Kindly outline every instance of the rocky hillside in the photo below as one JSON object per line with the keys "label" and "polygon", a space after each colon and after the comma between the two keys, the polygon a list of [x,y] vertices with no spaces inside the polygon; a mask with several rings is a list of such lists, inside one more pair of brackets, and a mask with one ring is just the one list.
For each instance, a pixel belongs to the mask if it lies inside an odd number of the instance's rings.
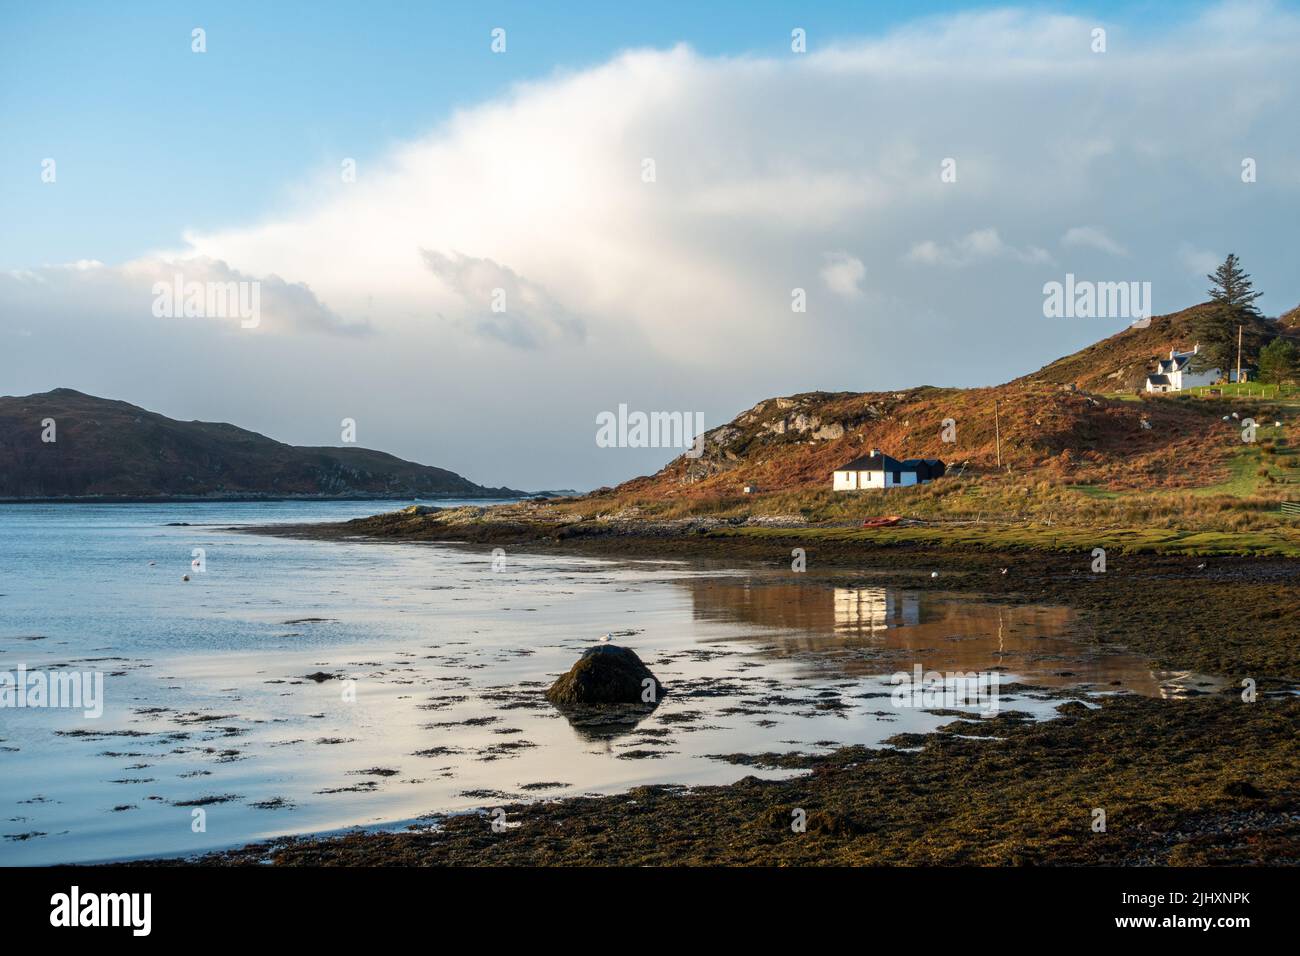
{"label": "rocky hillside", "polygon": [[[815,392],[765,400],[708,434],[701,458],[678,457],[656,474],[623,483],[616,492],[630,498],[712,498],[738,495],[745,484],[755,484],[764,492],[828,487],[833,469],[877,447],[898,458],[933,457],[974,472],[997,469],[1000,457],[1002,467],[1078,484],[1099,483],[1114,488],[1199,486],[1221,479],[1226,462],[1240,447],[1239,425],[1223,421],[1224,409],[1216,403],[1184,398],[1147,399],[1138,394],[1157,357],[1194,344],[1193,319],[1210,304],[1202,304],[1176,313],[1154,317],[1147,328],[1130,328],[1003,386],[971,389],[915,388],[900,392],[848,393]],[[1277,320],[1260,319],[1261,327],[1277,333]],[[944,441],[945,422],[953,425]]]}
{"label": "rocky hillside", "polygon": [[[20,397],[0,397],[0,498],[123,497],[341,497],[368,496],[407,499],[414,497],[506,497],[520,494],[507,488],[484,488],[448,470],[408,462],[382,452],[350,447],[294,447],[226,423],[180,422],[123,402],[99,398],[68,389]],[[56,442],[42,442],[42,421],[54,419]]]}
{"label": "rocky hillside", "polygon": [[[707,434],[701,458],[678,457],[657,474],[621,484],[617,492],[633,497],[709,497],[737,495],[744,484],[755,483],[763,492],[827,487],[834,468],[875,447],[897,457],[939,457],[954,467],[983,472],[997,468],[999,431],[1002,466],[1080,483],[1099,482],[1121,487],[1197,485],[1209,482],[1240,441],[1238,428],[1202,402],[1172,400],[1124,401],[1084,393],[1067,386],[1015,382],[992,389],[942,389],[927,387],[887,393],[808,393],[764,401]],[[943,441],[946,420],[951,420],[953,442]]]}

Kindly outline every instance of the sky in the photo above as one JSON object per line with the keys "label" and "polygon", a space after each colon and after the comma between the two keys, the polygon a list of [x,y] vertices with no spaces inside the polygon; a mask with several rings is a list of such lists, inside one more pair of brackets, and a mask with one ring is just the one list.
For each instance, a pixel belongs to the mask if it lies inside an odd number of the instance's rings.
{"label": "sky", "polygon": [[[1292,3],[1076,3],[1009,6],[947,3],[693,4],[0,3],[0,394],[21,395],[62,386],[131,402],[176,418],[228,421],[295,444],[342,445],[342,419],[354,419],[357,443],[456,471],[482,484],[584,490],[657,470],[677,449],[601,447],[597,417],[620,408],[700,414],[711,429],[764,398],[814,390],[891,390],[916,385],[975,386],[1006,381],[1126,327],[1130,318],[1046,318],[1043,285],[1072,276],[1098,282],[1150,282],[1156,314],[1204,300],[1207,270],[1236,251],[1274,316],[1300,303],[1293,237],[1300,214],[1300,10]],[[159,314],[158,288],[182,281],[257,285],[259,316]]]}

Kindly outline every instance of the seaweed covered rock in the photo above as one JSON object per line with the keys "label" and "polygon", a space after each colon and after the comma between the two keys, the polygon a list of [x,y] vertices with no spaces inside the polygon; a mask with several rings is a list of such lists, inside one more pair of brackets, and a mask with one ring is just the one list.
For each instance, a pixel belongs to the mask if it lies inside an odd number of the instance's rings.
{"label": "seaweed covered rock", "polygon": [[[631,649],[605,643],[588,649],[576,663],[550,687],[546,694],[547,700],[559,707],[607,704],[652,704],[657,702],[663,693],[662,685]],[[653,685],[653,696],[647,692]]]}

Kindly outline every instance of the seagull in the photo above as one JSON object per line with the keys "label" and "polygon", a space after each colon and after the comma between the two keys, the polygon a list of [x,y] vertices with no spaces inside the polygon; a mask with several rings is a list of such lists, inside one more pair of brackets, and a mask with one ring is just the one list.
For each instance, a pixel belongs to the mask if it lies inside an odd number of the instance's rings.
{"label": "seagull", "polygon": [[1203,570],[1207,567],[1207,563],[1203,562],[1196,566],[1196,570]]}
{"label": "seagull", "polygon": [[932,579],[937,578],[939,577],[939,573],[936,571],[932,571],[931,576]]}
{"label": "seagull", "polygon": [[189,575],[183,575],[181,579],[183,582],[187,582],[191,580],[190,579]]}
{"label": "seagull", "polygon": [[1005,567],[1000,569],[1000,574],[1003,575],[1007,575],[1009,568]]}
{"label": "seagull", "polygon": [[599,638],[600,643],[609,643],[612,637],[612,634],[606,633]]}

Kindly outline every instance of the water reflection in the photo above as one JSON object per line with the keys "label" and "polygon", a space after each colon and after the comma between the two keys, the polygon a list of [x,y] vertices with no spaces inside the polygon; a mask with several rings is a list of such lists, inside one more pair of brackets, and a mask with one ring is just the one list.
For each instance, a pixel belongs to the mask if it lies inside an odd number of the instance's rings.
{"label": "water reflection", "polygon": [[763,629],[732,639],[759,643],[766,654],[799,659],[811,675],[838,673],[853,676],[889,673],[920,663],[927,670],[949,671],[1002,670],[1033,683],[1055,687],[1089,685],[1098,690],[1126,690],[1149,696],[1178,697],[1221,689],[1223,681],[1193,672],[1154,670],[1144,656],[1126,652],[1105,651],[1082,640],[1086,637],[1071,608],[990,603],[976,595],[909,590],[886,585],[848,586],[831,581],[767,579],[757,577],[686,579],[675,583],[690,592],[697,620],[752,625]]}
{"label": "water reflection", "polygon": [[837,586],[834,590],[834,624],[836,632],[853,631],[883,631],[890,627],[913,626],[920,624],[920,604],[919,595],[913,592],[896,592],[883,587],[842,588]]}
{"label": "water reflection", "polygon": [[653,704],[642,705],[626,704],[610,704],[595,706],[573,705],[553,708],[562,715],[577,734],[585,740],[595,742],[607,742],[635,731],[640,724],[656,710],[658,701]]}

